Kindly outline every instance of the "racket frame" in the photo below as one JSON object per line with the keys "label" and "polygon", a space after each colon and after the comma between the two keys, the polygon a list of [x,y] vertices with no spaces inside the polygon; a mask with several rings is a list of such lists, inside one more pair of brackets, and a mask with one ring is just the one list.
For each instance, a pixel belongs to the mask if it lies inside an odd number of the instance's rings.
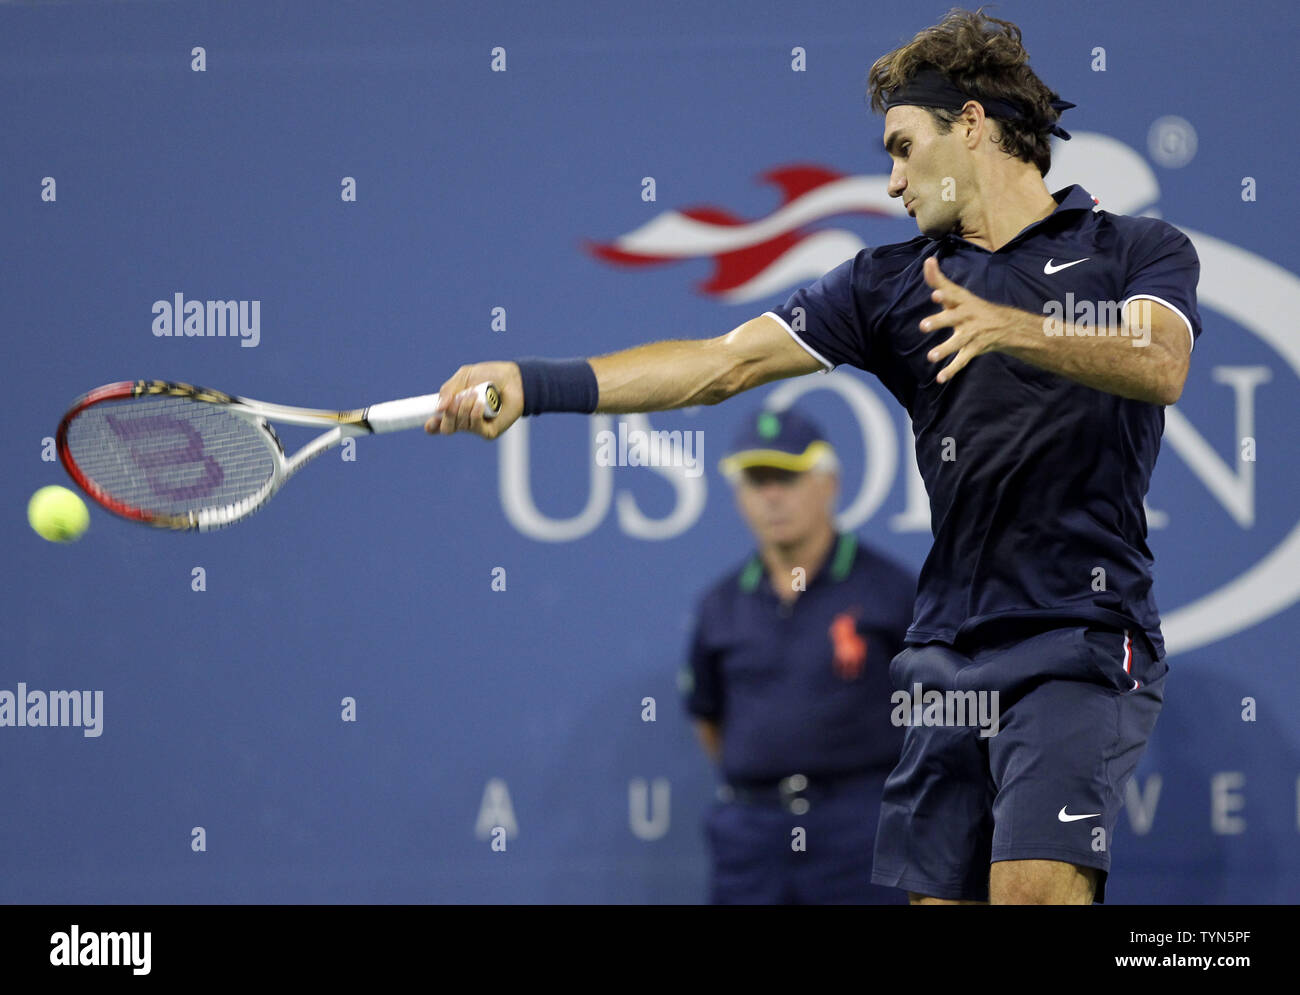
{"label": "racket frame", "polygon": [[[391,401],[347,411],[303,408],[265,402],[176,381],[140,380],[109,383],[79,397],[63,417],[56,433],[56,446],[61,463],[78,486],[101,506],[122,517],[163,529],[207,532],[234,524],[258,511],[302,467],[349,437],[398,431],[422,426],[433,414],[440,395],[433,394]],[[179,513],[151,511],[126,504],[106,492],[81,470],[72,456],[67,438],[69,426],[77,416],[94,405],[115,400],[126,400],[155,396],[169,396],[219,406],[264,432],[271,443],[273,470],[265,484],[252,494],[234,504]],[[288,456],[270,421],[305,427],[328,427],[327,431]],[[501,404],[496,386],[486,382],[475,389],[484,400],[484,418],[494,418]]]}

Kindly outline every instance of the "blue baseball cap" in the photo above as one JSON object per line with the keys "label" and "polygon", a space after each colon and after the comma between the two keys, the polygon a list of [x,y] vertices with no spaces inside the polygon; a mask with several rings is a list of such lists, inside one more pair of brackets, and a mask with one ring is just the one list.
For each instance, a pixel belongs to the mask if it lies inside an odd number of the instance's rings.
{"label": "blue baseball cap", "polygon": [[790,409],[779,411],[767,409],[754,414],[744,423],[729,454],[718,463],[721,471],[730,478],[751,467],[770,467],[796,472],[806,472],[827,455],[833,456],[833,449],[816,423]]}

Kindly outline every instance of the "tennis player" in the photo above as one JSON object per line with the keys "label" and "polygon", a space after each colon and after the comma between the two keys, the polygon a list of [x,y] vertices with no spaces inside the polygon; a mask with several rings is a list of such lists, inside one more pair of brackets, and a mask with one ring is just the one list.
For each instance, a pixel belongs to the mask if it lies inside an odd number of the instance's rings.
{"label": "tennis player", "polygon": [[[1082,904],[1103,900],[1122,795],[1160,713],[1167,673],[1142,506],[1163,433],[1164,407],[1179,399],[1201,323],[1195,303],[1200,261],[1187,237],[1162,220],[1109,214],[1079,185],[1049,193],[1050,135],[1067,138],[1058,117],[1069,106],[1030,69],[1018,26],[974,12],[956,10],[874,64],[867,80],[871,106],[884,114],[883,143],[892,160],[889,190],[918,222],[919,238],[862,251],[777,307],[714,339],[654,343],[587,360],[488,362],[460,367],[439,389],[449,402],[425,429],[496,437],[521,416],[549,411],[647,412],[718,402],[765,383],[847,364],[875,374],[911,415],[918,464],[929,495],[934,543],[922,569],[907,648],[890,664],[896,685],[999,692],[1000,722],[994,737],[968,726],[908,726],[900,762],[885,785],[872,880],[909,891],[913,903]],[[487,423],[466,389],[489,378],[504,388],[503,413]],[[1069,303],[1092,302],[1077,315]]]}

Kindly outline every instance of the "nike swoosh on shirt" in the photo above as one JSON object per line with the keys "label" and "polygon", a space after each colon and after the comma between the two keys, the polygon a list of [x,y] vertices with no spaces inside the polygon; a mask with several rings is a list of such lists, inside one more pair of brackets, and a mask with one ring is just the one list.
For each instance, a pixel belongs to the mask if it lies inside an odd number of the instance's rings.
{"label": "nike swoosh on shirt", "polygon": [[1091,257],[1084,257],[1086,258],[1058,265],[1054,265],[1054,260],[1050,259],[1047,264],[1045,264],[1043,272],[1048,275],[1050,275],[1088,260]]}
{"label": "nike swoosh on shirt", "polygon": [[1066,812],[1067,806],[1063,806],[1058,815],[1059,821],[1066,823],[1084,819],[1098,817],[1101,813],[1070,815]]}

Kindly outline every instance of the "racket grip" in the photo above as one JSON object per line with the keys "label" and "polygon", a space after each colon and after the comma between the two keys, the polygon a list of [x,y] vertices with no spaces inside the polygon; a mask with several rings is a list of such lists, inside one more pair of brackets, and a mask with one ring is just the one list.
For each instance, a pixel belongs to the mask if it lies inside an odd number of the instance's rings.
{"label": "racket grip", "polygon": [[[378,434],[422,427],[434,415],[439,399],[439,394],[430,394],[375,404],[370,406],[364,418],[374,433]],[[500,396],[498,388],[492,382],[484,382],[471,389],[484,401],[483,418],[488,421],[495,417],[500,409]]]}

